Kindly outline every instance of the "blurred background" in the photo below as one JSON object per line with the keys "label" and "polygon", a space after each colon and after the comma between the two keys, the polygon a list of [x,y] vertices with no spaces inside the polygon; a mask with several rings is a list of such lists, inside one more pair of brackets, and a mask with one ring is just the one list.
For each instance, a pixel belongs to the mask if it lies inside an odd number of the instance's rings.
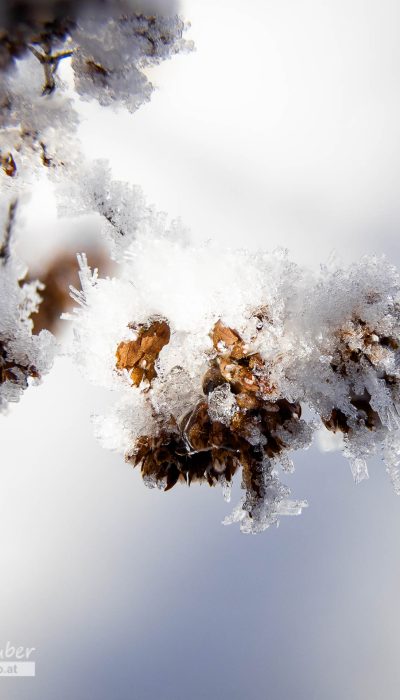
{"label": "blurred background", "polygon": [[[114,398],[86,383],[66,357],[60,357],[42,385],[29,391],[0,423],[1,459],[0,516],[0,643],[36,647],[36,679],[0,678],[0,700],[202,700],[286,700],[292,696],[300,700],[398,700],[400,693],[400,550],[400,506],[381,462],[370,463],[370,480],[355,487],[348,465],[338,452],[321,453],[316,446],[295,456],[296,472],[284,478],[295,496],[309,500],[309,506],[299,518],[283,518],[281,525],[255,537],[220,524],[233,505],[224,503],[221,492],[203,487],[177,488],[166,494],[146,489],[139,476],[119,457],[101,449],[93,436],[90,416],[106,407]],[[393,0],[296,0],[184,0],[183,13],[192,24],[189,35],[196,43],[196,52],[176,57],[151,73],[159,90],[134,116],[84,103],[81,135],[88,156],[111,158],[115,177],[141,184],[150,202],[173,217],[181,217],[195,240],[217,239],[229,246],[288,247],[293,259],[316,267],[334,252],[346,262],[372,252],[383,253],[399,265],[400,198],[400,5]],[[32,204],[31,230],[55,216],[39,197]],[[240,499],[237,483],[231,501]]]}

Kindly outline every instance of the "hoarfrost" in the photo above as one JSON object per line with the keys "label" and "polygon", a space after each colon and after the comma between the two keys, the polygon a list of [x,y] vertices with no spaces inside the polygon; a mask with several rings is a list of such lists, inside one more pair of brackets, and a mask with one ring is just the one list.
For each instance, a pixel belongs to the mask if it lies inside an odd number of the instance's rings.
{"label": "hoarfrost", "polygon": [[26,268],[14,255],[10,238],[14,205],[10,206],[9,214],[4,226],[5,232],[3,242],[0,248],[0,297],[1,303],[0,326],[0,412],[5,413],[10,403],[18,402],[22,393],[30,384],[39,382],[41,378],[51,367],[55,351],[54,337],[46,330],[41,331],[39,335],[33,335],[31,315],[37,308],[40,301],[40,282],[24,282]]}
{"label": "hoarfrost", "polygon": [[[327,449],[342,449],[349,462],[356,483],[368,477],[367,458],[380,452],[397,493],[400,489],[399,370],[400,289],[398,272],[382,258],[366,258],[346,269],[332,267],[313,274],[293,264],[283,251],[251,253],[245,250],[234,251],[211,244],[195,246],[167,227],[163,233],[158,217],[154,236],[140,229],[115,252],[120,264],[119,278],[94,280],[82,260],[83,291],[76,297],[81,305],[74,313],[75,342],[73,353],[88,377],[120,392],[121,406],[103,424],[100,434],[132,464],[140,466],[145,483],[168,490],[178,482],[204,481],[228,491],[235,473],[241,469],[244,498],[225,522],[238,522],[243,532],[258,532],[278,522],[283,515],[298,515],[307,504],[304,500],[291,499],[288,487],[281,482],[280,471],[292,472],[291,451],[308,448],[316,431]],[[302,406],[306,406],[312,419],[302,419]],[[328,445],[326,435],[333,437]]]}

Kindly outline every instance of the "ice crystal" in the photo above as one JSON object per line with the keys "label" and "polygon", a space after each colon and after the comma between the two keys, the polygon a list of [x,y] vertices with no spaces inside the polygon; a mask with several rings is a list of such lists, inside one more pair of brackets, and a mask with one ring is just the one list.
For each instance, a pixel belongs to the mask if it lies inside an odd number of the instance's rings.
{"label": "ice crystal", "polygon": [[54,338],[47,330],[43,330],[37,335],[32,334],[31,314],[36,311],[40,300],[39,292],[41,287],[40,283],[24,281],[26,270],[13,253],[10,237],[15,205],[11,205],[5,225],[5,232],[0,251],[0,295],[1,303],[0,326],[0,412],[5,412],[10,402],[17,402],[25,388],[31,383],[38,382],[51,367],[55,349]]}
{"label": "ice crystal", "polygon": [[[88,377],[120,392],[121,398],[111,415],[97,421],[97,430],[104,444],[123,453],[127,461],[140,468],[146,484],[170,490],[177,482],[189,484],[195,481],[221,486],[226,491],[238,470],[242,475],[243,499],[225,522],[238,522],[243,532],[257,532],[277,523],[282,516],[299,514],[307,502],[291,499],[288,487],[281,482],[280,472],[294,469],[289,452],[308,447],[316,430],[328,449],[340,446],[348,458],[356,483],[367,476],[367,459],[380,451],[396,491],[400,492],[399,369],[400,288],[398,272],[382,258],[367,258],[346,269],[322,270],[313,274],[292,263],[283,251],[251,253],[243,249],[235,251],[209,244],[195,247],[169,231],[152,236],[138,230],[119,251],[120,273],[117,278],[96,279],[81,258],[82,291],[74,293],[81,306],[73,313],[75,333],[74,355]],[[320,420],[302,418],[302,405],[318,415]],[[342,437],[329,444],[323,433]]]}
{"label": "ice crystal", "polygon": [[[132,112],[151,97],[153,86],[146,72],[148,68],[191,46],[183,37],[186,27],[178,15],[174,1],[157,2],[153,0],[84,0],[80,3],[73,0],[40,0],[36,3],[7,0],[0,10],[0,189],[11,192],[15,197],[35,182],[40,171],[59,183],[74,181],[78,190],[82,190],[89,167],[85,162],[77,135],[78,113],[76,106],[77,98],[94,99],[103,105],[124,106]],[[59,77],[59,64],[70,59],[73,86]],[[114,219],[97,192],[93,206],[114,226]],[[73,214],[79,203],[79,196],[76,202],[69,200],[69,213]]]}
{"label": "ice crystal", "polygon": [[124,453],[130,463],[140,465],[145,483],[170,489],[177,481],[219,484],[226,490],[236,471],[241,470],[246,496],[241,506],[241,526],[244,531],[258,531],[276,522],[281,515],[298,513],[305,502],[289,500],[289,490],[280,483],[278,473],[280,460],[287,469],[286,451],[308,446],[312,431],[301,418],[301,407],[290,394],[284,373],[296,340],[292,333],[288,312],[289,302],[298,284],[299,272],[283,253],[253,255],[244,251],[221,250],[211,246],[194,247],[187,245],[174,233],[157,237],[140,235],[121,252],[121,269],[117,279],[93,279],[82,257],[82,292],[73,292],[81,305],[72,316],[75,321],[75,357],[92,380],[120,390],[122,397],[111,416],[98,421],[97,429],[105,445]]}
{"label": "ice crystal", "polygon": [[[49,268],[40,270],[44,283],[28,282],[27,271],[17,260],[9,245],[10,216],[17,200],[22,204],[33,189],[41,174],[49,175],[59,191],[59,198],[68,197],[68,214],[97,213],[115,242],[115,250],[123,249],[129,239],[126,231],[136,231],[131,223],[136,211],[136,227],[145,230],[149,216],[154,226],[155,217],[145,205],[139,189],[111,181],[106,166],[86,163],[77,137],[78,115],[76,105],[78,98],[95,99],[102,105],[123,105],[131,111],[150,98],[153,87],[146,73],[149,67],[190,46],[183,38],[185,24],[177,15],[174,1],[141,0],[40,0],[36,3],[7,0],[0,7],[0,170],[1,214],[4,221],[5,240],[0,268],[1,302],[0,346],[1,376],[1,407],[17,399],[23,386],[40,377],[49,365],[53,339],[46,331],[32,336],[32,313],[38,329],[55,327],[61,311],[67,309],[66,297],[72,264],[59,250]],[[69,59],[73,78],[70,84],[60,78],[59,65]],[[44,301],[38,317],[37,312],[41,297]]]}
{"label": "ice crystal", "polygon": [[115,2],[112,7],[110,2],[107,7],[111,15],[99,22],[98,10],[94,12],[89,12],[81,17],[72,31],[72,37],[78,48],[74,54],[72,64],[77,92],[86,99],[95,98],[101,105],[110,105],[117,101],[122,103],[129,111],[135,111],[142,102],[149,100],[153,87],[143,70],[148,66],[154,64],[189,46],[182,38],[185,26],[175,13],[168,12],[165,3],[161,14],[152,12],[151,3],[137,3],[137,9],[128,2]]}

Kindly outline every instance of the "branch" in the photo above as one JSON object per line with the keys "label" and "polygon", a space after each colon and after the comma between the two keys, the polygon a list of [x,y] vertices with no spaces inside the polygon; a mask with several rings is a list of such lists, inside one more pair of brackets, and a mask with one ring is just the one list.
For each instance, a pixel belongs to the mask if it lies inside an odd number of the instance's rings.
{"label": "branch", "polygon": [[5,233],[3,242],[0,248],[0,259],[5,265],[8,261],[10,256],[10,244],[15,218],[18,200],[13,200],[9,206],[8,215],[5,228]]}
{"label": "branch", "polygon": [[52,94],[54,91],[56,86],[54,77],[57,71],[60,61],[67,58],[70,58],[74,53],[73,49],[52,54],[50,45],[43,45],[43,49],[44,53],[42,53],[33,46],[29,44],[28,48],[35,57],[42,65],[44,70],[45,80],[43,87],[42,94],[45,95]]}

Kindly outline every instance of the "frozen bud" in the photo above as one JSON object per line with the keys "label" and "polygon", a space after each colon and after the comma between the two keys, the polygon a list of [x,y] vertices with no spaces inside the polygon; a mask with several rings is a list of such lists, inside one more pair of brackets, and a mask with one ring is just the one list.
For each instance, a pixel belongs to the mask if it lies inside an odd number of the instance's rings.
{"label": "frozen bud", "polygon": [[[156,375],[155,362],[161,350],[171,339],[170,328],[165,320],[152,320],[138,328],[136,339],[120,343],[117,352],[117,369],[128,369],[134,385],[139,388],[144,378],[152,385],[152,391],[146,395],[156,416],[157,427],[154,435],[140,435],[126,454],[128,461],[140,466],[145,482],[169,490],[179,481],[189,483],[202,480],[212,486],[219,484],[225,488],[239,469],[243,471],[242,484],[246,492],[242,507],[246,514],[247,529],[251,520],[257,532],[276,521],[277,512],[265,503],[275,491],[271,486],[271,475],[274,469],[273,462],[281,457],[286,466],[288,459],[286,453],[291,446],[294,435],[296,441],[302,436],[302,446],[308,444],[310,436],[305,423],[300,421],[301,406],[281,398],[276,401],[266,401],[252,372],[263,366],[262,359],[248,354],[240,334],[218,321],[211,334],[218,359],[211,359],[201,383],[208,399],[196,400],[186,413],[168,407],[158,395],[163,381],[158,378],[158,385],[152,382]],[[188,396],[179,382],[183,373],[176,368],[169,376],[169,380],[174,376],[177,399],[181,396],[182,406],[187,407]],[[238,369],[224,374],[226,362]],[[280,482],[274,477],[275,486]]]}
{"label": "frozen bud", "polygon": [[[357,482],[367,476],[366,458],[382,449],[387,469],[399,493],[400,433],[399,427],[400,289],[397,271],[383,262],[368,258],[352,268],[315,275],[294,265],[280,254],[253,254],[210,246],[194,247],[170,228],[163,231],[159,217],[133,240],[122,236],[126,243],[115,250],[121,262],[119,278],[99,279],[82,263],[82,291],[73,294],[82,307],[75,311],[75,352],[79,363],[93,380],[117,389],[123,395],[110,420],[105,419],[104,439],[140,469],[146,484],[169,490],[177,484],[199,481],[225,489],[240,472],[244,497],[227,522],[238,522],[243,532],[258,532],[276,523],[282,516],[299,514],[306,502],[291,499],[289,489],[280,481],[280,471],[292,471],[291,452],[309,447],[314,431],[324,424],[332,434],[336,433]],[[98,188],[104,212],[110,202],[111,187]],[[113,203],[112,227],[123,220]],[[307,418],[312,411],[321,417],[321,423]],[[129,231],[125,218],[122,230]]]}

